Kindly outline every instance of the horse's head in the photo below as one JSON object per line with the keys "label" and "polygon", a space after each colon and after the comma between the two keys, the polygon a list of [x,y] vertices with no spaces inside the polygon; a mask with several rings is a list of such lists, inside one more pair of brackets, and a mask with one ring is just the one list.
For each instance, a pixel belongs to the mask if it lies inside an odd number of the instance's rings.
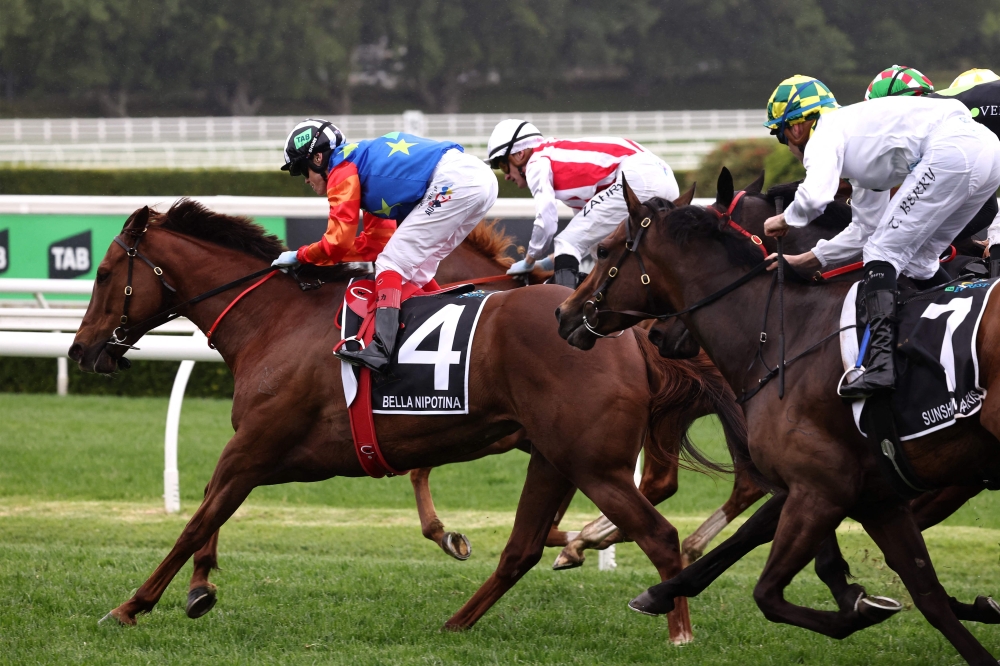
{"label": "horse's head", "polygon": [[83,370],[107,374],[115,370],[129,345],[134,344],[145,331],[133,329],[134,325],[149,318],[165,307],[171,289],[163,277],[162,272],[155,260],[155,234],[147,234],[151,216],[149,208],[143,207],[132,214],[98,266],[92,296],[86,313],[68,354]]}
{"label": "horse's head", "polygon": [[[651,297],[649,286],[655,275],[646,271],[650,268],[645,257],[647,239],[654,233],[657,221],[665,218],[668,212],[682,206],[687,206],[694,197],[695,185],[673,202],[656,197],[641,204],[623,176],[622,180],[629,216],[614,232],[598,245],[596,265],[589,275],[570,297],[556,310],[560,335],[574,346],[584,349],[592,348],[597,338],[630,327],[647,318],[643,313],[648,313],[663,305]],[[605,305],[610,294],[614,295],[616,305],[613,312]]]}

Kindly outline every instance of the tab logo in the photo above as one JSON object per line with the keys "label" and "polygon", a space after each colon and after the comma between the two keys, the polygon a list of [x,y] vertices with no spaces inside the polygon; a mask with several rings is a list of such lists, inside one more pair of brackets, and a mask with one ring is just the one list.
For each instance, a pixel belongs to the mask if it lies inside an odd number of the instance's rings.
{"label": "tab logo", "polygon": [[53,243],[49,246],[48,269],[49,279],[63,279],[74,278],[86,274],[91,269],[91,230]]}
{"label": "tab logo", "polygon": [[4,273],[9,267],[9,229],[0,230],[0,273]]}

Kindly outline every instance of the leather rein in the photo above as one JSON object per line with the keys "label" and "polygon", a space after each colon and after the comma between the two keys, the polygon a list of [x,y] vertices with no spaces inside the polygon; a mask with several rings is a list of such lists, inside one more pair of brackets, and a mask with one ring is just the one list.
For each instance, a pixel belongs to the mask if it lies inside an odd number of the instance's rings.
{"label": "leather rein", "polygon": [[[180,316],[180,309],[193,305],[259,277],[264,277],[239,295],[223,310],[207,333],[209,347],[214,348],[211,341],[211,336],[223,318],[239,300],[279,272],[270,266],[205,292],[188,300],[168,308],[134,325],[129,326],[130,301],[134,291],[132,286],[135,258],[139,259],[149,266],[160,281],[162,289],[168,300],[177,294],[176,289],[166,281],[162,269],[137,249],[148,228],[148,224],[141,231],[125,230],[113,240],[124,249],[128,257],[127,280],[124,292],[123,312],[119,323],[104,346],[117,346],[129,349],[138,349],[126,341],[136,330],[141,331],[136,337]],[[117,361],[120,369],[126,369],[131,365],[127,359],[120,357]],[[126,234],[134,239],[130,246],[122,237]]]}

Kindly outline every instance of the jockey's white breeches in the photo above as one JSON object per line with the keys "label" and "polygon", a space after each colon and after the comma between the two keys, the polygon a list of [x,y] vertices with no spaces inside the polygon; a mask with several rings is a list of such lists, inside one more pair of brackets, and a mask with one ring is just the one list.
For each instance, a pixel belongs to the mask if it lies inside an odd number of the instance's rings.
{"label": "jockey's white breeches", "polygon": [[892,264],[898,273],[903,272],[916,279],[929,279],[937,272],[941,255],[1000,186],[1000,140],[990,131],[978,123],[970,121],[961,122],[956,119],[944,123],[927,137],[921,160],[913,168],[889,203],[863,249],[864,261],[882,260]]}
{"label": "jockey's white breeches", "polygon": [[439,263],[461,243],[484,217],[496,201],[498,193],[497,178],[489,166],[474,156],[452,149],[444,154],[435,169],[423,199],[402,221],[375,262],[376,275],[387,270],[398,272],[404,282],[411,282],[420,287],[426,285],[436,274]]}
{"label": "jockey's white breeches", "polygon": [[[590,255],[598,243],[609,235],[628,217],[628,212],[620,180],[595,195],[573,218],[562,232],[554,238],[554,255],[572,255],[578,260]],[[621,170],[629,185],[640,201],[645,201],[653,197],[661,197],[672,201],[679,196],[679,189],[673,173],[668,165],[653,153],[643,152],[625,158],[621,164]]]}

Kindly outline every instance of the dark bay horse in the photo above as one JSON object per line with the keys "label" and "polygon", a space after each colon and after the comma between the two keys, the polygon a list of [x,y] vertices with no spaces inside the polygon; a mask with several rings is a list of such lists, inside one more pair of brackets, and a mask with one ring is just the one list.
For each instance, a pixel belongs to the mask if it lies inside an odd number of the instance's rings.
{"label": "dark bay horse", "polygon": [[[995,659],[958,620],[936,575],[911,509],[882,474],[870,446],[857,431],[849,408],[833,390],[843,370],[839,347],[833,337],[810,354],[807,362],[788,366],[784,399],[779,399],[777,382],[771,382],[745,404],[753,464],[773,487],[785,495],[768,560],[753,595],[767,619],[797,625],[832,637],[844,637],[872,623],[855,609],[822,612],[785,601],[783,591],[843,519],[850,516],[861,523],[909,591],[917,607],[970,664],[997,664]],[[763,262],[759,249],[708,209],[655,199],[641,204],[625,185],[630,218],[599,247],[596,271],[559,307],[560,335],[577,348],[590,349],[601,336],[632,326],[640,317],[634,312],[677,313],[734,283]],[[994,299],[986,308],[977,336],[982,385],[988,389],[980,413],[942,431],[901,443],[918,477],[930,487],[979,486],[1000,474],[1000,307]],[[739,395],[756,383],[768,370],[750,364],[757,352],[759,329],[771,280],[762,273],[722,299],[681,315],[682,321]],[[789,359],[836,330],[848,284],[809,285],[792,280],[785,287],[786,312],[785,331]],[[765,330],[772,342],[778,339],[777,316],[771,316]]]}
{"label": "dark bay horse", "polygon": [[[672,598],[697,596],[731,565],[758,546],[768,542],[773,538],[786,495],[779,492],[733,535],[713,551],[707,560],[685,570],[678,576],[655,587],[633,606],[647,612],[670,610]],[[723,167],[717,185],[717,200],[711,206],[720,214],[732,213],[731,220],[760,239],[769,253],[776,250],[775,239],[764,235],[763,228],[766,219],[776,214],[776,198],[781,197],[786,205],[794,198],[798,183],[775,185],[765,195],[761,191],[763,174],[738,195],[729,171]],[[858,608],[872,621],[883,621],[902,606],[884,597],[869,597],[861,585],[849,582],[850,568],[840,551],[836,536],[832,534],[823,544],[816,557],[815,567],[818,576],[830,589],[840,608]],[[851,218],[849,187],[843,189],[822,215],[807,227],[791,229],[784,239],[786,252],[793,254],[808,251],[821,239],[829,239],[846,227]],[[917,525],[922,531],[942,522],[984,489],[980,486],[952,486],[923,494],[910,502]],[[686,358],[699,352],[700,348],[683,324],[675,318],[655,323],[650,330],[649,336],[665,358]],[[950,604],[959,619],[994,624],[1000,623],[1000,606],[991,597],[980,596],[970,605],[951,597]],[[956,241],[956,246],[966,262],[975,257],[964,254],[967,250],[979,255],[978,245]],[[755,501],[764,495],[756,485],[748,487],[747,500]],[[840,281],[853,281],[858,275],[850,273],[832,279]],[[974,220],[965,231],[971,236],[978,223]],[[961,265],[957,261],[946,266]]]}
{"label": "dark bay horse", "polygon": [[[601,343],[587,355],[564,345],[551,324],[551,312],[568,293],[561,287],[544,285],[494,294],[484,305],[470,359],[470,412],[467,416],[374,416],[384,456],[397,470],[435,466],[455,461],[523,428],[532,445],[527,475],[512,531],[495,572],[445,626],[453,630],[470,627],[539,560],[554,515],[574,484],[644,550],[664,581],[682,570],[678,533],[635,488],[632,471],[641,445],[655,448],[663,376],[656,351],[644,337],[630,333]],[[232,417],[235,433],[221,454],[203,500],[166,558],[131,598],[108,614],[122,624],[134,624],[137,615],[151,611],[184,562],[204,548],[255,486],[365,475],[353,448],[338,362],[329,352],[340,337],[332,322],[352,273],[341,269],[324,289],[302,292],[296,282],[280,275],[264,283],[230,311],[211,338],[236,378]],[[113,373],[128,344],[135,344],[145,332],[143,322],[208,290],[265,269],[284,246],[247,219],[214,214],[187,200],[158,215],[144,207],[132,215],[98,267],[92,299],[69,354],[84,370]],[[180,310],[205,332],[235,296],[224,292]],[[691,640],[685,605],[668,618],[672,641]],[[127,330],[119,329],[124,309],[128,308]]]}

